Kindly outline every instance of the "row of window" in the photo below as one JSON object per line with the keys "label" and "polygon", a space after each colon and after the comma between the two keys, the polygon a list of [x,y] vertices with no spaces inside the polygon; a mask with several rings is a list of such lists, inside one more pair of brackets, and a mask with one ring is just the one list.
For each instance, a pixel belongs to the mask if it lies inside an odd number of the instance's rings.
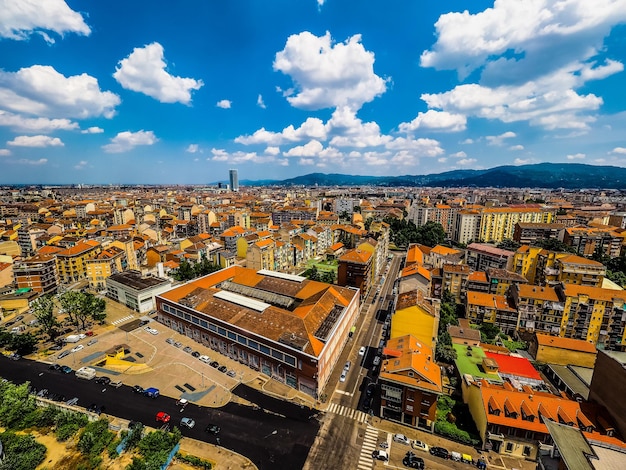
{"label": "row of window", "polygon": [[172,314],[176,316],[208,330],[216,334],[252,349],[294,367],[296,366],[296,358],[280,351],[236,333],[230,330],[170,306],[170,305],[163,303],[162,307],[165,312]]}

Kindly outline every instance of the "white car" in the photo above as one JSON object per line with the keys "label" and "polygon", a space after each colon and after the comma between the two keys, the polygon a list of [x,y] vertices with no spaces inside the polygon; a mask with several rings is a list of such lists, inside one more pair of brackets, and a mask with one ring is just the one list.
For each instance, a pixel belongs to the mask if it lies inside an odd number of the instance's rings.
{"label": "white car", "polygon": [[84,347],[84,345],[78,345],[76,346],[70,350],[72,351],[70,352],[74,353],[79,351],[83,349]]}
{"label": "white car", "polygon": [[181,420],[181,424],[180,422],[181,427],[188,427],[186,428],[191,429],[195,426],[195,422],[192,418],[184,417]]}
{"label": "white car", "polygon": [[157,335],[159,333],[156,329],[149,327],[146,326],[144,330],[153,335]]}
{"label": "white car", "polygon": [[206,355],[202,355],[197,358],[202,362],[208,364],[211,362],[210,357]]}
{"label": "white car", "polygon": [[411,443],[411,447],[418,450],[427,451],[425,452],[429,451],[429,446],[425,443],[419,440],[413,440]]}
{"label": "white car", "polygon": [[359,349],[358,355],[359,353],[359,356],[363,356],[365,354],[366,348],[367,347],[363,346]]}
{"label": "white car", "polygon": [[399,443],[410,445],[410,439],[405,436],[406,435],[400,434],[395,434],[393,437],[393,441]]}
{"label": "white car", "polygon": [[340,382],[345,382],[347,375],[347,371],[345,370],[343,370],[340,377]]}

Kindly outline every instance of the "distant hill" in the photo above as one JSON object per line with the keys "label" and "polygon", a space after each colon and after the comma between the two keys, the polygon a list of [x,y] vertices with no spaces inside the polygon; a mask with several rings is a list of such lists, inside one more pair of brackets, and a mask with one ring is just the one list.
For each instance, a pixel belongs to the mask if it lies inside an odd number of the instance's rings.
{"label": "distant hill", "polygon": [[247,181],[246,184],[255,185],[332,186],[357,186],[364,185],[387,186],[431,186],[454,187],[468,186],[483,187],[531,187],[577,189],[626,189],[626,168],[611,166],[598,166],[581,164],[541,163],[532,165],[510,166],[501,166],[485,170],[456,170],[437,174],[392,176],[368,176],[313,173],[279,181]]}

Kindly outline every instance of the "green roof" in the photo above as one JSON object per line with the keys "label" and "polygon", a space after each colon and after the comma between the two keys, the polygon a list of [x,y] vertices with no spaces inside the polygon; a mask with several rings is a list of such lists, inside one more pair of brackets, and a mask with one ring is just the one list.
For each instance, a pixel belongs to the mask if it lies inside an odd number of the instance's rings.
{"label": "green roof", "polygon": [[462,378],[466,374],[476,378],[482,378],[495,381],[502,382],[502,378],[496,373],[487,373],[483,370],[482,365],[483,360],[486,356],[482,348],[478,347],[472,347],[469,350],[467,345],[453,344],[453,346],[457,354],[457,358],[455,361],[456,366]]}

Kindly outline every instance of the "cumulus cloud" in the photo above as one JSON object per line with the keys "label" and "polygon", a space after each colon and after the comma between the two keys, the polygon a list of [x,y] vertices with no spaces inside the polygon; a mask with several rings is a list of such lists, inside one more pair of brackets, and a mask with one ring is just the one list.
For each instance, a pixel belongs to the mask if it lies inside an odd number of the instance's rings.
{"label": "cumulus cloud", "polygon": [[325,141],[327,133],[326,127],[322,120],[315,118],[306,118],[308,119],[297,128],[292,125],[285,128],[280,132],[276,132],[268,131],[264,128],[257,130],[252,135],[235,137],[235,142],[247,145],[256,144],[279,145],[286,142],[294,142],[307,140],[312,138]]}
{"label": "cumulus cloud", "polygon": [[566,156],[567,159],[570,160],[578,160],[585,159],[586,157],[586,155],[582,153],[579,153],[575,154],[571,154]]}
{"label": "cumulus cloud", "polygon": [[219,101],[216,104],[217,107],[224,109],[230,109],[232,105],[232,102],[229,100],[224,99]]}
{"label": "cumulus cloud", "polygon": [[79,127],[77,123],[67,119],[31,118],[5,111],[0,110],[0,126],[7,126],[18,132],[40,132],[47,133],[59,130],[73,130]]}
{"label": "cumulus cloud", "polygon": [[576,90],[585,86],[589,80],[600,80],[623,70],[623,64],[614,60],[598,58],[604,39],[610,32],[613,26],[626,21],[626,3],[610,0],[598,0],[591,9],[586,0],[520,2],[516,0],[496,0],[493,7],[472,15],[468,12],[443,14],[436,23],[437,40],[433,47],[421,55],[421,66],[443,70],[456,70],[462,80],[475,71],[478,83],[463,84],[447,92],[422,96],[429,106],[449,112],[508,122],[525,121],[548,130],[561,129],[587,130],[602,102],[601,98],[593,94],[579,94]]}
{"label": "cumulus cloud", "polygon": [[467,159],[462,159],[457,161],[456,163],[461,166],[468,166],[472,165],[477,162],[477,160],[473,158],[465,158]]}
{"label": "cumulus cloud", "polygon": [[369,102],[386,91],[386,82],[373,71],[374,54],[365,49],[358,34],[351,37],[344,43],[334,43],[329,32],[320,38],[306,31],[289,37],[283,50],[276,54],[273,66],[275,70],[290,76],[294,83],[294,88],[283,93],[293,107],[312,110],[342,106],[348,106],[357,111],[364,103]]}
{"label": "cumulus cloud", "polygon": [[467,157],[467,154],[463,151],[458,151],[460,152],[457,152],[449,155],[452,157],[457,158],[463,158]]}
{"label": "cumulus cloud", "polygon": [[158,141],[158,138],[154,135],[153,131],[147,131],[141,130],[137,132],[124,131],[119,133],[111,139],[109,144],[102,146],[103,150],[108,153],[120,153],[132,150],[134,147],[142,145],[152,145]]}
{"label": "cumulus cloud", "polygon": [[311,157],[316,156],[323,150],[323,146],[318,140],[312,140],[307,143],[301,146],[296,146],[283,153],[284,156],[291,157]]}
{"label": "cumulus cloud", "polygon": [[263,109],[266,109],[266,106],[264,102],[263,98],[261,94],[259,94],[257,98],[257,106]]}
{"label": "cumulus cloud", "polygon": [[461,140],[461,144],[473,144],[474,142],[474,140],[470,138],[467,138],[462,141]]}
{"label": "cumulus cloud", "polygon": [[443,163],[447,162],[447,158],[445,157],[440,157],[442,158],[438,158],[437,160],[439,163]]}
{"label": "cumulus cloud", "polygon": [[497,136],[486,136],[486,139],[489,145],[492,145],[499,146],[503,145],[505,140],[508,139],[516,137],[515,133],[511,131],[508,131],[504,133]]}
{"label": "cumulus cloud", "polygon": [[400,123],[399,130],[403,132],[411,132],[419,129],[450,132],[458,132],[466,129],[466,117],[461,114],[453,114],[443,111],[428,110],[426,113],[419,112],[417,117],[410,122],[406,123]]}
{"label": "cumulus cloud", "polygon": [[8,149],[0,149],[0,156],[9,156],[11,155],[11,151]]}
{"label": "cumulus cloud", "polygon": [[191,144],[186,148],[186,152],[191,153],[197,153],[199,150],[199,145],[197,144]]}
{"label": "cumulus cloud", "polygon": [[188,105],[191,101],[191,92],[200,89],[204,84],[202,80],[180,77],[169,74],[166,70],[163,47],[157,42],[142,47],[134,48],[132,53],[127,57],[121,60],[113,75],[123,88],[145,94],[163,103],[172,103],[179,102]]}
{"label": "cumulus cloud", "polygon": [[614,149],[607,153],[610,153],[608,154],[626,155],[626,148],[622,147],[615,147]]}
{"label": "cumulus cloud", "polygon": [[380,129],[377,123],[373,121],[364,123],[361,119],[357,117],[354,111],[349,106],[342,106],[334,111],[327,125],[329,132],[335,136],[331,139],[330,144],[340,147],[355,147],[359,148],[380,146],[390,143],[392,140],[391,136],[381,134]]}
{"label": "cumulus cloud", "polygon": [[515,151],[519,151],[524,150],[524,146],[522,145],[514,145],[509,147],[509,150]]}
{"label": "cumulus cloud", "polygon": [[88,163],[87,161],[81,161],[75,165],[74,168],[77,170],[82,170],[86,168]]}
{"label": "cumulus cloud", "polygon": [[0,2],[0,37],[16,40],[26,40],[34,33],[38,33],[49,43],[55,42],[45,31],[52,32],[62,36],[66,33],[74,33],[82,35],[89,35],[91,31],[80,14],[70,8],[64,0],[26,0]]}
{"label": "cumulus cloud", "polygon": [[91,126],[93,127],[90,127],[81,131],[82,134],[99,134],[104,132],[104,129],[101,128],[96,126]]}
{"label": "cumulus cloud", "polygon": [[517,158],[514,161],[514,165],[524,165],[529,164],[531,163],[531,159],[527,159]]}
{"label": "cumulus cloud", "polygon": [[7,142],[7,145],[13,146],[26,147],[35,147],[39,148],[48,147],[55,147],[64,146],[63,142],[57,137],[52,137],[44,135],[36,135],[32,136],[17,136],[12,140]]}
{"label": "cumulus cloud", "polygon": [[120,102],[120,98],[114,93],[107,91],[101,91],[96,78],[85,74],[66,77],[50,66],[34,65],[27,68],[23,68],[16,72],[8,72],[0,70],[0,108],[20,114],[28,114],[40,117],[59,118],[85,118],[101,116],[111,118],[115,113],[115,108]]}

